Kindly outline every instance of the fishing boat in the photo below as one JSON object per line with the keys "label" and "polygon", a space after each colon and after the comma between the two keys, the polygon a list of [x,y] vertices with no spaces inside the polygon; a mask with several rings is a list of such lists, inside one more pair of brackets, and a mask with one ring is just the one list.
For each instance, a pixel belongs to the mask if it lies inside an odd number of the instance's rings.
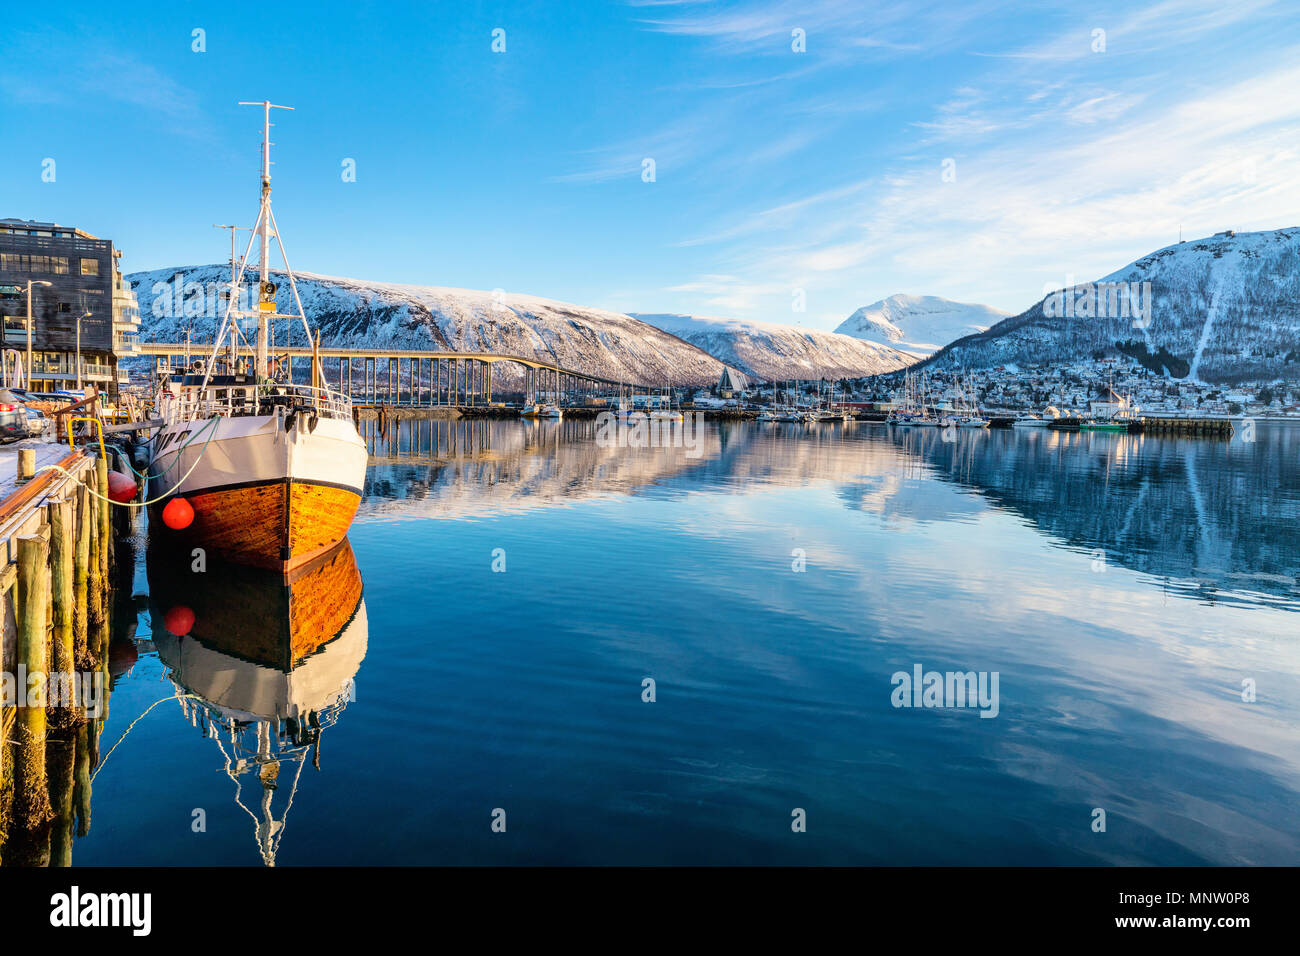
{"label": "fishing boat", "polygon": [[[368,453],[354,423],[350,401],[326,383],[319,358],[319,338],[309,327],[271,206],[270,109],[292,109],[265,102],[251,104],[264,108],[260,208],[243,257],[232,260],[230,297],[208,359],[161,376],[155,398],[157,416],[163,423],[150,442],[149,495],[156,516],[171,501],[182,497],[192,509],[192,521],[170,521],[162,515],[172,537],[227,560],[286,573],[335,547],[345,536],[360,503]],[[313,350],[310,385],[292,383],[292,373],[273,379],[268,359],[270,319],[299,323]],[[271,236],[277,244],[295,311],[280,314],[269,266]],[[247,277],[253,241],[260,243],[256,284]],[[240,320],[256,320],[256,340],[250,345],[241,331]]]}

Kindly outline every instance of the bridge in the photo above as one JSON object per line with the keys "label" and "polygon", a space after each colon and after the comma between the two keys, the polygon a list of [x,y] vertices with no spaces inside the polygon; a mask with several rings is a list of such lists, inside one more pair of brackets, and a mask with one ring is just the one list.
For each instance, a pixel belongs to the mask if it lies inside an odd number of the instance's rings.
{"label": "bridge", "polygon": [[[288,357],[291,370],[294,359],[309,359],[319,354],[323,375],[356,405],[469,406],[492,404],[494,366],[505,362],[523,369],[525,397],[541,394],[564,395],[567,402],[623,387],[645,387],[639,384],[619,382],[568,368],[538,357],[506,354],[369,348],[313,348],[301,347],[272,347],[273,358]],[[212,347],[199,344],[139,343],[139,353],[166,358],[171,365],[181,365],[210,356]]]}

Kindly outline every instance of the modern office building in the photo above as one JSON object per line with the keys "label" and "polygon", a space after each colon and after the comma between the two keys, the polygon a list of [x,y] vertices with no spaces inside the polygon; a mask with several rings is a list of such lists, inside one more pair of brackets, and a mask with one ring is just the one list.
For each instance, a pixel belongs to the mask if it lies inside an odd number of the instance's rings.
{"label": "modern office building", "polygon": [[28,332],[28,282],[31,281],[31,363],[29,389],[47,391],[91,385],[113,394],[126,380],[126,371],[118,367],[119,358],[139,353],[138,332],[140,323],[137,299],[119,269],[120,250],[114,249],[113,243],[78,229],[52,223],[0,218],[0,348],[6,355],[5,369],[12,369],[14,357],[27,368]]}

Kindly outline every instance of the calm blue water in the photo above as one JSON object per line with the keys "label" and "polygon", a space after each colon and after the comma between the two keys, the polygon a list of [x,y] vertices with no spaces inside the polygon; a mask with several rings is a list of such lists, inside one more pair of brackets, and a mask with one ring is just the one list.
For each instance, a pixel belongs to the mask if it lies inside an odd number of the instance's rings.
{"label": "calm blue water", "polygon": [[[269,849],[279,865],[469,863],[1209,864],[1300,862],[1300,429],[1259,426],[1256,443],[1003,431],[961,433],[948,444],[936,430],[890,431],[880,426],[710,425],[697,458],[683,449],[599,448],[593,423],[428,422],[373,441],[367,498],[349,539],[365,591],[340,635],[291,668],[264,665],[296,610],[269,614],[267,591],[243,606],[241,581],[166,584],[139,549],[138,662],[118,680],[99,749],[104,753],[140,718],[95,776],[91,832],[74,847],[76,864],[258,864]],[[176,693],[224,701],[325,700],[354,675],[355,698],[329,710],[314,769],[310,747],[291,747],[266,788],[256,760],[228,774],[233,741],[204,735],[212,711]],[[971,708],[894,708],[891,674],[924,670],[999,672],[999,714],[990,720]],[[162,611],[182,604],[216,626],[222,649],[162,633]],[[312,600],[352,601],[336,583]],[[807,832],[791,832],[794,808],[806,811]],[[493,809],[505,810],[506,833],[492,832]],[[1106,832],[1093,832],[1094,808],[1106,810]],[[644,678],[655,681],[655,702],[642,701]],[[1243,702],[1243,680],[1254,681],[1256,700]]]}

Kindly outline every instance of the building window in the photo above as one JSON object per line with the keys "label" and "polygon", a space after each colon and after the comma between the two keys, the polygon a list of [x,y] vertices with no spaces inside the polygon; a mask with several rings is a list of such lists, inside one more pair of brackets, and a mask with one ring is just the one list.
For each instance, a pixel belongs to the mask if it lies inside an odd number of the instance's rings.
{"label": "building window", "polygon": [[7,271],[25,271],[24,255],[14,253],[4,253],[0,255],[0,270]]}
{"label": "building window", "polygon": [[51,270],[53,274],[65,275],[69,274],[69,258],[65,256],[50,256]]}
{"label": "building window", "polygon": [[98,259],[92,258],[86,258],[82,257],[80,261],[81,270],[80,274],[84,276],[97,276],[99,273],[99,264]]}
{"label": "building window", "polygon": [[58,310],[61,313],[67,313],[71,312],[71,304],[66,302],[60,302]]}

